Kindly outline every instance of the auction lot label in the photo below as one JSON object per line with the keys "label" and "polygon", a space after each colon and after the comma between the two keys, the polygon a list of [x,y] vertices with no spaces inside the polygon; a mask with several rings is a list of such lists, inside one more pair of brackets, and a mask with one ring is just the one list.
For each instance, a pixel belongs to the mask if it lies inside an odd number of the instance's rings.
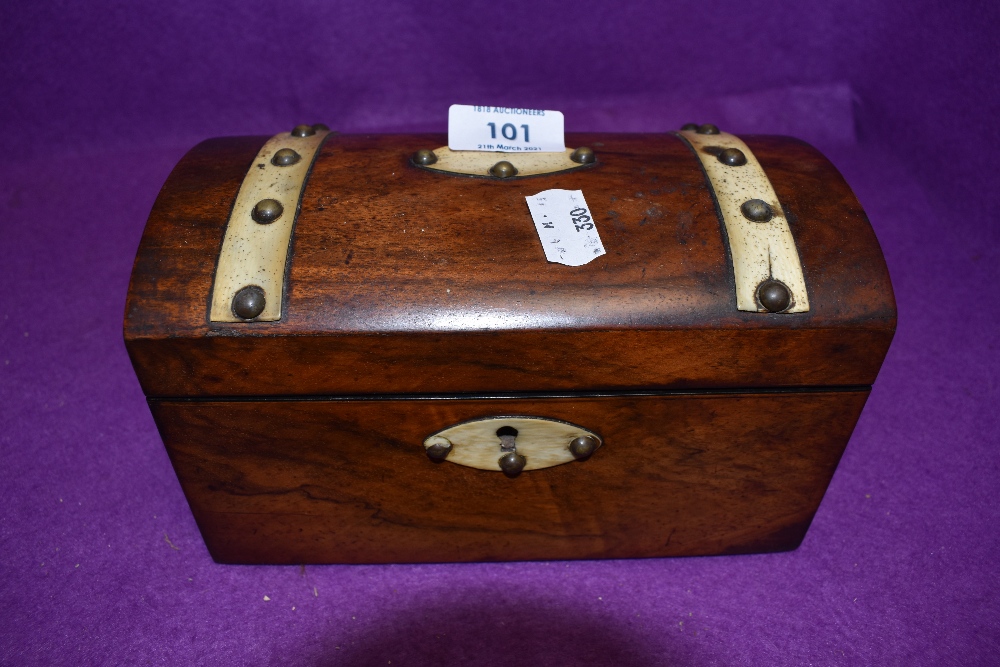
{"label": "auction lot label", "polygon": [[582,266],[606,253],[588,206],[581,190],[550,189],[525,198],[547,261],[572,266]]}
{"label": "auction lot label", "polygon": [[448,131],[448,147],[452,150],[463,150],[509,152],[565,152],[564,129],[564,115],[558,111],[489,106],[453,105],[449,108]]}

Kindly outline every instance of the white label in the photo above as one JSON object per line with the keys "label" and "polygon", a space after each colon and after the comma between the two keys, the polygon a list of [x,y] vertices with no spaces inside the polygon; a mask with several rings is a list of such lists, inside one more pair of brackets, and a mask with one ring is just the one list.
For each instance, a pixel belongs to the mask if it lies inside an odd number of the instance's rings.
{"label": "white label", "polygon": [[604,254],[605,250],[588,207],[581,190],[552,189],[527,197],[525,197],[547,260],[551,262],[572,266],[581,266]]}
{"label": "white label", "polygon": [[564,129],[564,115],[557,111],[487,106],[453,105],[449,109],[448,132],[448,145],[451,150],[464,150],[510,152],[565,152]]}

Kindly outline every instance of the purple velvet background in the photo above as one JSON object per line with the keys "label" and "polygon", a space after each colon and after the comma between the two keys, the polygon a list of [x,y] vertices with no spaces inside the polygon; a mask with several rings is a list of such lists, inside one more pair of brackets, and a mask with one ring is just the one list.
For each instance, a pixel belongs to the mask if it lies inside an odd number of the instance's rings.
{"label": "purple velvet background", "polygon": [[[997,554],[998,264],[997,119],[1000,108],[997,4],[925,1],[552,3],[255,2],[73,3],[44,0],[0,6],[0,73],[5,99],[0,111],[6,158],[0,164],[0,585],[0,664],[615,665],[998,664],[1000,649]],[[301,122],[324,122],[341,131],[444,130],[448,104],[486,102],[564,110],[569,130],[662,131],[689,121],[716,122],[729,131],[790,134],[813,142],[841,168],[869,213],[889,263],[899,304],[899,331],[869,402],[803,547],[786,554],[664,560],[411,566],[245,567],[215,565],[208,556],[159,440],[121,342],[121,321],[128,276],[146,215],[169,170],[187,149],[202,138],[230,134],[271,134]]]}

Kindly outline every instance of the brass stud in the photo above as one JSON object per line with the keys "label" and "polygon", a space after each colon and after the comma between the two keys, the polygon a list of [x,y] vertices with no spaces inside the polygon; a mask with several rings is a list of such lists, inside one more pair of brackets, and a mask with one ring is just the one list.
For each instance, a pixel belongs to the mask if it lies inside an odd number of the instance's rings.
{"label": "brass stud", "polygon": [[580,164],[590,164],[595,162],[596,158],[594,151],[588,147],[579,147],[572,152],[569,157],[573,161]]}
{"label": "brass stud", "polygon": [[432,461],[439,462],[444,461],[453,449],[452,443],[447,444],[438,442],[432,445],[426,449],[426,454]]}
{"label": "brass stud", "polygon": [[259,316],[264,309],[266,301],[263,289],[255,285],[249,285],[238,291],[233,300],[232,308],[233,313],[238,317],[244,320],[251,320]]}
{"label": "brass stud", "polygon": [[268,224],[279,218],[283,212],[283,207],[281,203],[274,199],[265,199],[258,202],[254,207],[251,214],[252,219],[260,224]]}
{"label": "brass stud", "polygon": [[573,456],[578,460],[584,460],[590,457],[596,450],[599,444],[596,438],[589,436],[582,436],[573,440],[570,444],[569,449]]}
{"label": "brass stud", "polygon": [[761,223],[770,221],[773,216],[773,210],[769,204],[759,199],[752,199],[745,202],[741,205],[741,211],[745,218],[751,221]]}
{"label": "brass stud", "polygon": [[783,311],[789,307],[791,300],[791,295],[789,289],[782,283],[773,279],[768,279],[761,283],[757,290],[757,298],[761,305],[767,310],[775,313]]}
{"label": "brass stud", "polygon": [[741,166],[746,164],[747,160],[745,154],[740,150],[736,148],[728,148],[723,150],[717,155],[717,159],[722,163],[729,166]]}
{"label": "brass stud", "polygon": [[490,170],[490,174],[498,178],[503,179],[513,177],[518,173],[513,164],[508,161],[499,161]]}
{"label": "brass stud", "polygon": [[696,130],[697,134],[713,135],[720,134],[720,131],[718,127],[712,124],[701,124]]}
{"label": "brass stud", "polygon": [[697,123],[686,123],[679,129],[682,131],[697,131],[698,127]]}
{"label": "brass stud", "polygon": [[411,157],[414,164],[426,166],[436,163],[438,158],[432,150],[428,149],[420,149]]}
{"label": "brass stud", "polygon": [[313,130],[317,132],[324,131],[329,133],[330,129],[326,124],[322,123],[317,123],[312,125]]}
{"label": "brass stud", "polygon": [[501,456],[498,462],[501,469],[508,477],[515,477],[521,473],[526,464],[526,457],[520,455],[512,451]]}
{"label": "brass stud", "polygon": [[291,136],[302,138],[312,136],[316,134],[316,130],[313,126],[302,124],[295,127],[291,132]]}
{"label": "brass stud", "polygon": [[271,161],[275,166],[289,166],[301,161],[301,156],[295,151],[288,148],[283,148],[276,151]]}

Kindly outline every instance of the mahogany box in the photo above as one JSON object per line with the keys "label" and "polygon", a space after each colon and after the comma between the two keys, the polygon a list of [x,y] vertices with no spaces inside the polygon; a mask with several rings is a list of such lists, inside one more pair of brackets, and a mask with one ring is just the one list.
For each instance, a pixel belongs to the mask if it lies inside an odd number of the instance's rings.
{"label": "mahogany box", "polygon": [[[123,322],[127,350],[187,500],[214,560],[229,563],[365,563],[617,558],[744,553],[794,549],[803,540],[864,405],[895,331],[896,309],[886,264],[867,217],[842,176],[815,148],[793,138],[733,135],[706,124],[663,134],[568,134],[566,153],[512,154],[449,151],[443,135],[339,135],[318,124],[268,137],[214,138],[195,147],[175,167],[154,204],[135,261]],[[578,267],[548,261],[526,198],[550,190],[581,191],[586,205],[563,214],[574,226],[597,230],[605,253]]]}

